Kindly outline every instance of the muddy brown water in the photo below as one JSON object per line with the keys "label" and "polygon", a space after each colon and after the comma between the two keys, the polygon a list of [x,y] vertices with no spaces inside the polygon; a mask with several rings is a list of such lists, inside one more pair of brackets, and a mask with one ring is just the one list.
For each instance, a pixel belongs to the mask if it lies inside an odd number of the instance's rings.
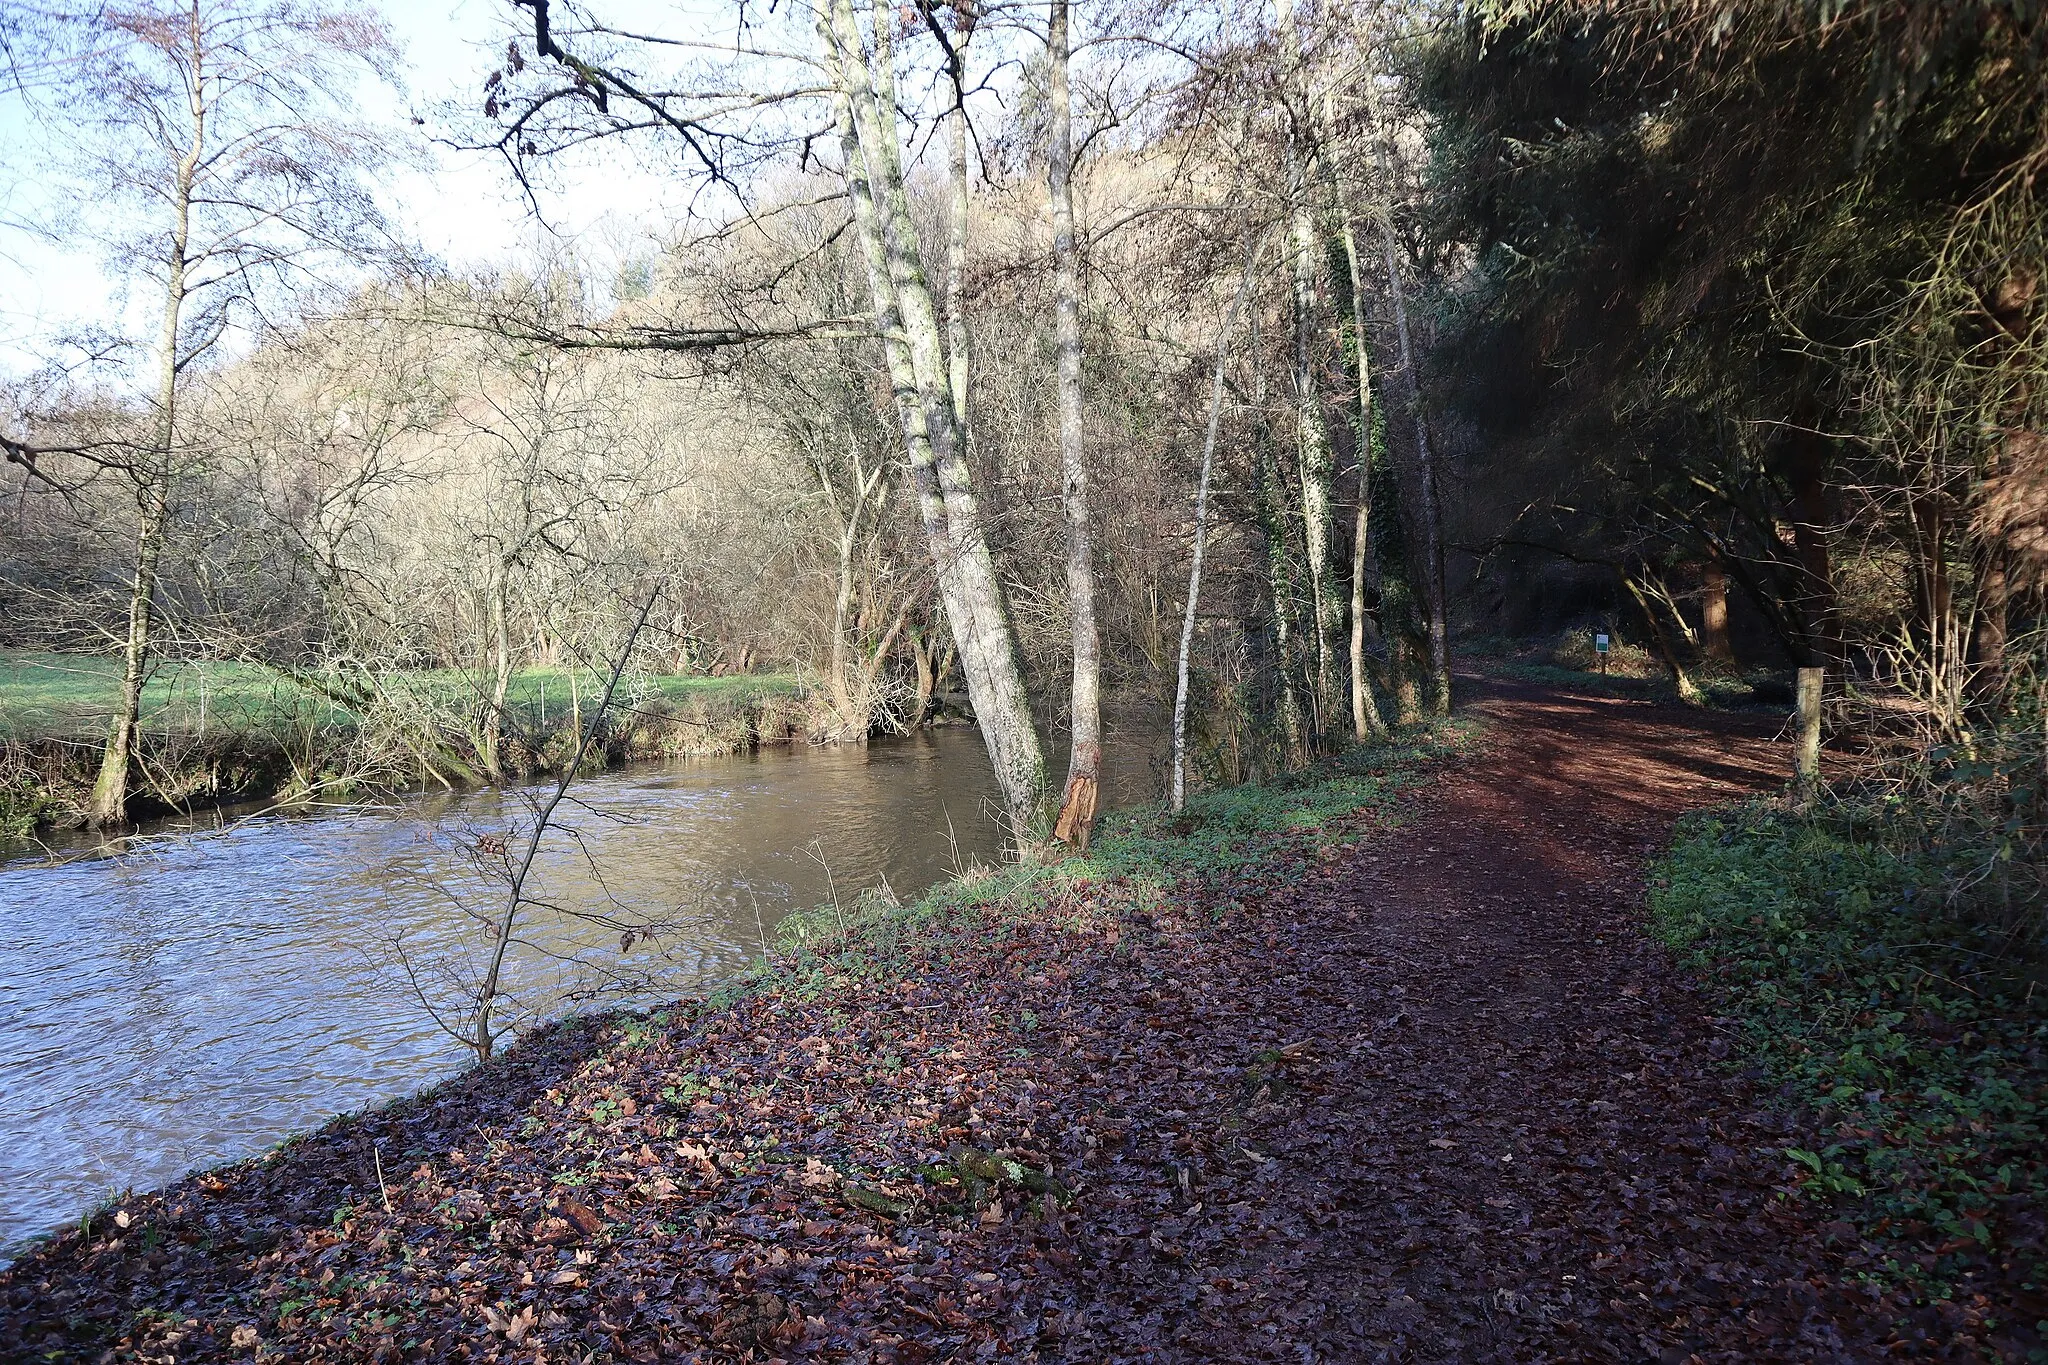
{"label": "muddy brown water", "polygon": [[[159,827],[116,856],[35,859],[33,846],[1,844],[0,952],[0,1257],[123,1190],[156,1187],[189,1169],[251,1155],[331,1117],[414,1091],[461,1068],[465,1054],[438,1029],[394,966],[391,945],[399,941],[432,999],[444,974],[476,959],[481,941],[463,907],[486,908],[500,893],[478,877],[463,847],[526,814],[519,791],[487,790],[293,817],[253,817],[212,829]],[[744,967],[784,915],[883,884],[908,897],[971,863],[1002,857],[992,775],[977,733],[955,728],[859,748],[770,750],[739,757],[635,765],[585,780],[536,865],[540,896],[569,908],[671,920],[671,932],[622,952],[617,931],[597,933],[570,916],[535,912],[512,967],[515,997],[535,1017],[591,1006],[573,991],[615,971],[643,979],[612,998],[640,1004],[701,988]],[[1147,731],[1112,735],[1104,764],[1108,805],[1131,805],[1157,796],[1160,745]]]}

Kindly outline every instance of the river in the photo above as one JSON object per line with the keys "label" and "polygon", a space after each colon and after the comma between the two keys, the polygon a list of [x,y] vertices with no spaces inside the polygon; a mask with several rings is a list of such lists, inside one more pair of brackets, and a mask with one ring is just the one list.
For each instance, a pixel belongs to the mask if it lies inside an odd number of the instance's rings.
{"label": "river", "polygon": [[[119,855],[0,862],[0,1254],[125,1190],[156,1187],[190,1169],[251,1155],[331,1117],[413,1091],[461,1068],[464,1052],[434,1025],[407,977],[446,1007],[445,973],[475,964],[483,938],[468,914],[501,903],[502,890],[478,873],[471,850],[524,815],[531,792],[492,789],[296,816],[256,816],[209,829],[157,829]],[[905,898],[973,862],[1001,858],[993,779],[977,732],[958,727],[857,748],[766,750],[748,756],[633,765],[584,780],[535,866],[539,895],[568,909],[671,921],[670,931],[623,951],[617,929],[599,932],[572,915],[534,911],[511,966],[515,998],[534,1016],[576,1008],[563,989],[612,971],[642,978],[619,997],[637,1003],[688,992],[743,968],[784,914],[886,884]],[[1144,737],[1111,737],[1105,764],[1106,805],[1129,804],[1157,794],[1157,745]]]}

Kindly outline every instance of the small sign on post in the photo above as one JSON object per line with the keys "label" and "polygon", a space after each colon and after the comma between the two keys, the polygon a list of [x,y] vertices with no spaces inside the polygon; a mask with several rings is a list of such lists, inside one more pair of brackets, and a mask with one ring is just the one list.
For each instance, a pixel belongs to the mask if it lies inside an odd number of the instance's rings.
{"label": "small sign on post", "polygon": [[1599,663],[1602,676],[1607,674],[1607,658],[1610,651],[1610,636],[1606,633],[1595,633],[1595,648]]}

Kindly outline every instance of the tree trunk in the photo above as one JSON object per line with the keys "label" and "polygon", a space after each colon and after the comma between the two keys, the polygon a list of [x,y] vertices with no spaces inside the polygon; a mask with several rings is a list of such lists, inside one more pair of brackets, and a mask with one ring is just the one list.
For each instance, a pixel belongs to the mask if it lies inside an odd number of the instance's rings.
{"label": "tree trunk", "polygon": [[[963,449],[971,449],[972,430],[969,407],[970,351],[964,296],[965,263],[968,243],[971,188],[969,165],[969,128],[964,103],[964,49],[969,35],[964,26],[956,30],[950,74],[954,88],[954,106],[948,117],[948,135],[951,166],[949,248],[945,287],[948,325],[949,385]],[[966,15],[965,8],[955,8],[956,17]]]}
{"label": "tree trunk", "polygon": [[1717,663],[1731,664],[1734,658],[1727,626],[1728,580],[1726,568],[1718,552],[1712,550],[1705,569],[1702,602],[1702,635],[1704,654]]}
{"label": "tree trunk", "polygon": [[865,610],[859,623],[850,623],[854,601],[863,589],[857,569],[863,527],[869,504],[876,500],[885,469],[868,470],[857,439],[847,438],[846,460],[853,479],[850,493],[844,501],[836,485],[831,460],[821,451],[813,449],[813,471],[834,521],[837,562],[837,584],[827,680],[836,717],[832,741],[865,740],[874,725],[874,675],[863,644],[858,686],[849,686],[849,677],[855,670],[849,655],[849,632],[863,629]]}
{"label": "tree trunk", "polygon": [[1401,368],[1406,377],[1415,432],[1423,542],[1424,605],[1426,609],[1431,711],[1447,715],[1450,705],[1450,672],[1448,654],[1447,607],[1437,477],[1409,328],[1396,239],[1392,227],[1392,174],[1385,147],[1379,140],[1379,112],[1369,77],[1365,84],[1370,130],[1375,139],[1375,162],[1388,190],[1387,202],[1381,206],[1380,222]]}
{"label": "tree trunk", "polygon": [[484,756],[486,771],[496,781],[504,776],[501,758],[503,740],[507,732],[506,706],[511,670],[507,617],[508,613],[509,567],[501,563],[496,565],[489,584],[488,610],[491,633],[492,683],[483,729],[486,751]]}
{"label": "tree trunk", "polygon": [[1382,227],[1391,298],[1395,318],[1401,366],[1406,374],[1416,438],[1421,505],[1430,687],[1430,710],[1437,715],[1447,715],[1450,708],[1450,679],[1447,636],[1447,611],[1438,492],[1433,458],[1411,344],[1397,250],[1390,217],[1382,217]]}
{"label": "tree trunk", "polygon": [[1052,0],[1048,45],[1050,96],[1049,198],[1053,223],[1054,288],[1056,307],[1056,384],[1067,558],[1066,570],[1072,621],[1071,742],[1069,771],[1055,831],[1057,839],[1085,852],[1092,830],[1102,759],[1098,636],[1082,401],[1082,347],[1079,312],[1080,275],[1072,200],[1072,158],[1069,76],[1070,0]]}
{"label": "tree trunk", "polygon": [[1295,588],[1288,552],[1286,490],[1271,443],[1261,434],[1257,442],[1261,517],[1266,546],[1267,587],[1271,601],[1277,685],[1277,717],[1283,746],[1284,764],[1290,771],[1307,766],[1309,758],[1305,720],[1294,678],[1295,657],[1294,624]]}
{"label": "tree trunk", "polygon": [[1830,462],[1826,437],[1797,427],[1789,434],[1794,446],[1791,474],[1794,547],[1802,569],[1803,616],[1807,639],[1808,665],[1837,669],[1842,659],[1829,539],[1832,523],[1827,479]]}
{"label": "tree trunk", "polygon": [[125,822],[131,772],[139,745],[139,717],[142,692],[147,674],[153,613],[153,598],[164,535],[166,514],[161,502],[161,488],[137,490],[143,504],[129,597],[127,632],[123,652],[123,685],[117,711],[112,719],[100,767],[90,799],[89,818],[95,828],[107,828]]}
{"label": "tree trunk", "polygon": [[1303,80],[1291,0],[1280,0],[1278,11],[1283,58],[1291,88],[1288,104],[1290,123],[1285,146],[1289,213],[1289,259],[1291,268],[1292,380],[1296,450],[1302,501],[1305,565],[1308,572],[1315,666],[1312,695],[1313,729],[1320,739],[1335,728],[1337,708],[1337,635],[1343,616],[1330,554],[1334,533],[1332,506],[1333,458],[1316,371],[1317,306],[1316,265],[1319,244],[1308,195],[1309,162],[1316,154],[1312,102]]}
{"label": "tree trunk", "polygon": [[171,188],[173,219],[159,337],[155,427],[151,447],[129,472],[136,487],[139,514],[134,576],[130,585],[127,633],[123,653],[123,686],[89,802],[88,819],[98,829],[120,824],[126,819],[132,768],[138,747],[141,694],[148,668],[158,568],[167,528],[176,430],[178,385],[182,367],[179,342],[188,281],[192,202],[198,168],[206,151],[207,125],[206,85],[195,46],[189,99],[193,134]]}
{"label": "tree trunk", "polygon": [[1226,375],[1229,341],[1251,286],[1257,261],[1266,239],[1262,236],[1249,250],[1238,288],[1219,331],[1209,414],[1199,475],[1191,569],[1178,652],[1172,731],[1172,762],[1171,809],[1177,812],[1185,808],[1186,725],[1190,694],[1190,659],[1200,597],[1208,531],[1209,497]]}
{"label": "tree trunk", "polygon": [[1633,576],[1624,571],[1618,574],[1625,588],[1642,613],[1656,650],[1664,663],[1680,700],[1689,705],[1700,705],[1704,699],[1678,658],[1656,609],[1653,594],[1646,592]]}
{"label": "tree trunk", "polygon": [[1809,809],[1819,793],[1820,779],[1821,723],[1826,670],[1819,667],[1802,667],[1797,670],[1797,737],[1795,742],[1793,800],[1795,809],[1802,811]]}
{"label": "tree trunk", "polygon": [[1374,417],[1369,336],[1365,310],[1363,265],[1357,243],[1349,195],[1340,169],[1326,160],[1326,173],[1331,185],[1348,290],[1347,310],[1339,314],[1340,335],[1348,323],[1349,337],[1340,336],[1340,342],[1348,346],[1355,376],[1355,456],[1357,468],[1357,494],[1351,564],[1349,665],[1353,738],[1360,742],[1386,733],[1386,722],[1371,691],[1366,658],[1366,578],[1371,529],[1371,458]]}
{"label": "tree trunk", "polygon": [[966,463],[933,299],[924,274],[903,184],[893,102],[879,100],[851,0],[833,0],[820,18],[820,36],[835,79],[834,105],[852,208],[867,267],[870,291],[942,604],[953,634],[969,692],[1015,836],[1023,849],[1035,846],[1047,827],[1045,761],[1027,699],[1017,649]]}
{"label": "tree trunk", "polygon": [[1378,574],[1380,628],[1388,650],[1388,684],[1394,700],[1396,718],[1404,724],[1415,720],[1422,711],[1416,679],[1425,671],[1421,665],[1427,656],[1425,628],[1417,601],[1409,559],[1406,521],[1392,464],[1387,451],[1384,406],[1376,404],[1367,430],[1362,476],[1368,485],[1372,531],[1371,548]]}
{"label": "tree trunk", "polygon": [[853,527],[842,527],[838,540],[838,580],[832,638],[830,646],[830,675],[828,683],[839,721],[833,739],[849,738],[855,726],[855,704],[846,683],[847,658],[846,643],[847,618],[854,593],[853,561],[855,545]]}

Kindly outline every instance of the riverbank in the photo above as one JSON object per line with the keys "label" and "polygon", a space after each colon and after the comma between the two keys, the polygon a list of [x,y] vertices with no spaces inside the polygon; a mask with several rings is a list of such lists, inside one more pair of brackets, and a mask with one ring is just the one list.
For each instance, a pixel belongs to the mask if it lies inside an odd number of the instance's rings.
{"label": "riverbank", "polygon": [[[417,787],[462,787],[486,781],[492,768],[513,779],[568,761],[579,721],[603,682],[555,668],[528,668],[513,675],[502,734],[489,734],[476,678],[451,670],[413,672],[381,680],[375,696],[335,679],[298,681],[251,665],[165,664],[145,689],[133,814],[142,818],[241,803],[305,804],[356,799]],[[119,684],[117,658],[0,651],[0,838],[81,826]],[[804,738],[818,728],[817,707],[794,674],[641,677],[599,737],[589,761],[594,767],[655,758],[717,756]]]}
{"label": "riverbank", "polygon": [[1859,1249],[1800,1184],[1798,1120],[1728,1066],[1731,1043],[1644,926],[1645,865],[1679,813],[1773,784],[1783,763],[1765,724],[1501,684],[1477,704],[1484,740],[1442,733],[1352,755],[1293,786],[1213,792],[1182,817],[1117,822],[1088,859],[952,883],[904,909],[871,905],[794,924],[774,966],[715,998],[549,1030],[485,1071],[301,1139],[272,1155],[113,1204],[0,1274],[0,1355],[32,1359],[730,1360],[1564,1358],[1691,1360],[1981,1358],[2012,1340],[1979,1304],[1924,1310],[1860,1276]]}

